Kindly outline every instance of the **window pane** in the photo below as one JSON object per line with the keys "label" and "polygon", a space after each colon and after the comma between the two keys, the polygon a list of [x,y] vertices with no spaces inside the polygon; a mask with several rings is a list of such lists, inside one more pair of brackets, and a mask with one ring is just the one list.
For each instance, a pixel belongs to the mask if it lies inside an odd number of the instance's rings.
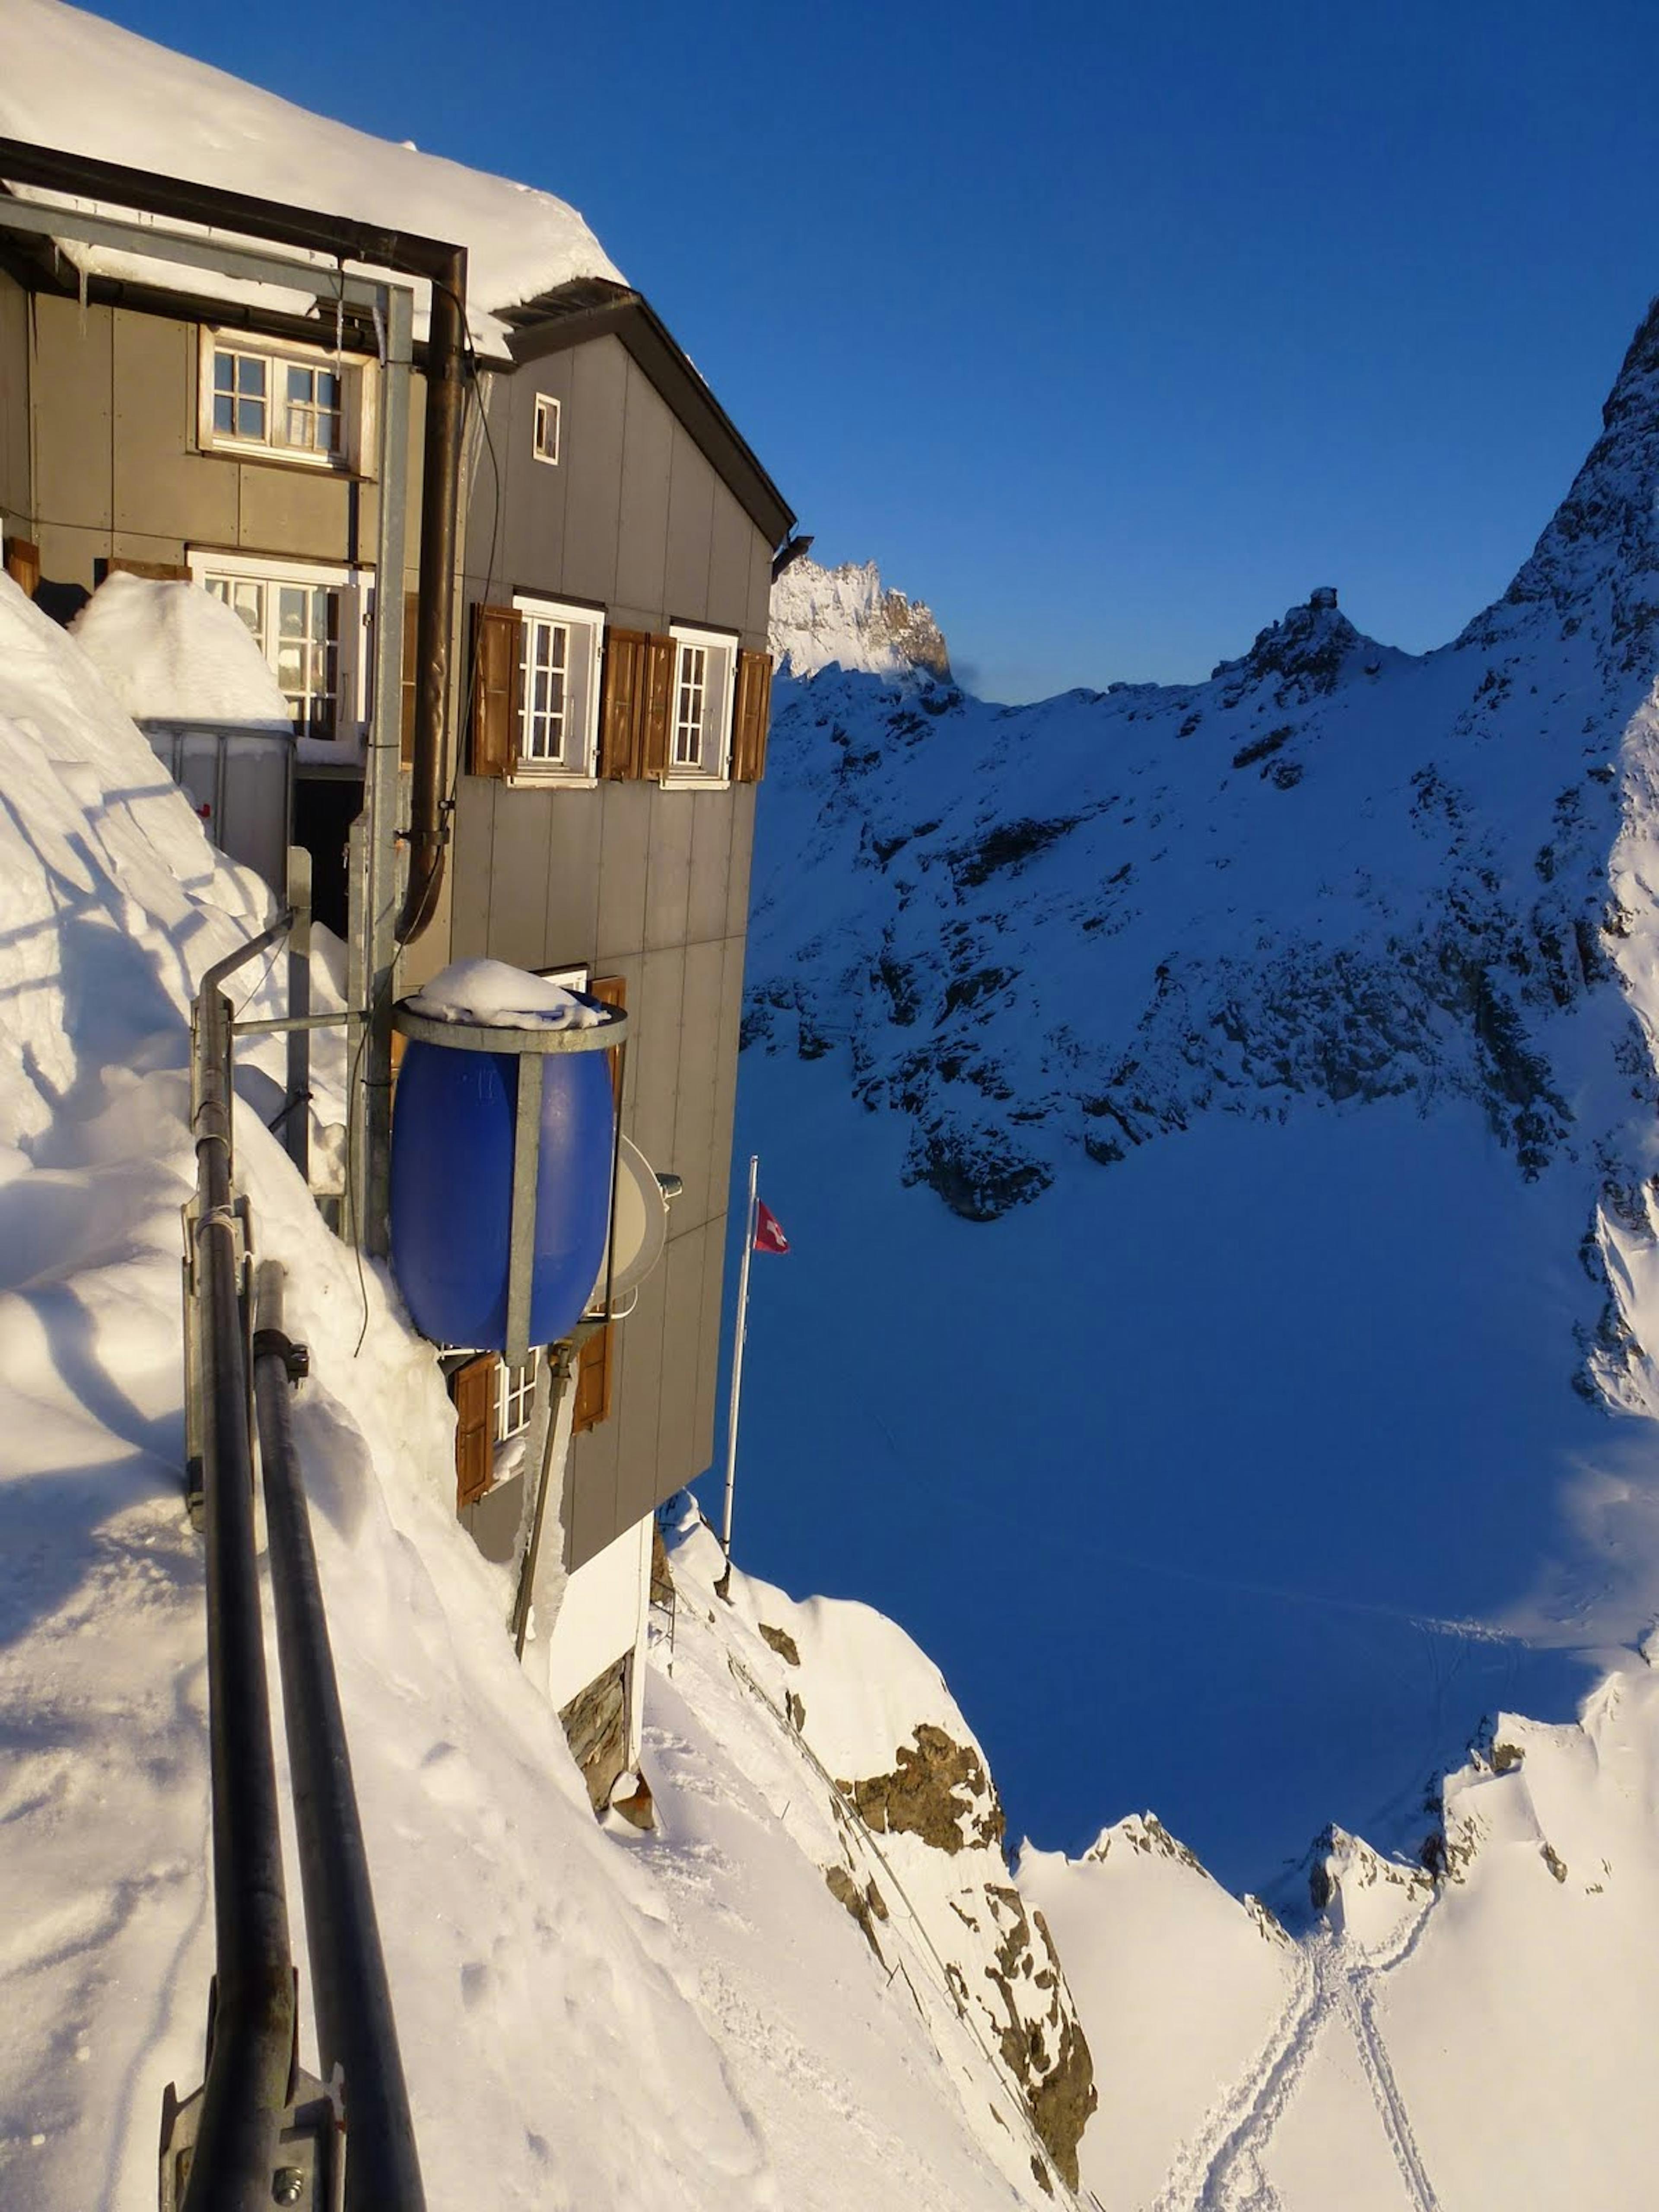
{"label": "window pane", "polygon": [[236,356],[239,390],[244,395],[263,398],[266,389],[266,363],[262,360],[253,356]]}
{"label": "window pane", "polygon": [[234,404],[233,397],[228,392],[216,392],[214,402],[213,422],[215,432],[228,434],[234,434]]}
{"label": "window pane", "polygon": [[230,393],[234,391],[235,380],[235,363],[234,356],[224,352],[216,352],[214,357],[214,386],[216,392]]}
{"label": "window pane", "polygon": [[338,408],[340,395],[340,378],[333,372],[319,372],[315,379],[315,398],[319,404],[326,409]]}
{"label": "window pane", "polygon": [[312,371],[290,364],[288,368],[288,396],[290,400],[309,401],[313,397],[313,378]]}
{"label": "window pane", "polygon": [[265,431],[265,408],[263,400],[243,399],[237,400],[235,433],[238,436],[263,441]]}

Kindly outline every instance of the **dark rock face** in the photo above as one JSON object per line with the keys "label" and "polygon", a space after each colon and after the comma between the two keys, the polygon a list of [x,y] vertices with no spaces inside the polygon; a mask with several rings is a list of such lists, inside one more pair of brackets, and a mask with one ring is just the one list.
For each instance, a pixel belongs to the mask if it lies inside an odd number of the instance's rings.
{"label": "dark rock face", "polygon": [[625,1658],[604,1672],[562,1709],[559,1717],[571,1749],[583,1775],[596,1815],[608,1806],[616,1784],[625,1770],[628,1735],[627,1663]]}
{"label": "dark rock face", "polygon": [[838,1863],[825,1869],[825,1881],[832,1895],[843,1905],[860,1929],[878,1960],[885,1967],[885,1961],[876,1930],[876,1923],[888,1919],[888,1909],[872,1877],[860,1888],[849,1869]]}
{"label": "dark rock face", "polygon": [[912,1743],[898,1747],[892,1772],[839,1785],[874,1833],[906,1832],[950,1855],[977,1844],[1000,1847],[1006,1826],[1001,1804],[977,1751],[955,1742],[943,1729],[925,1722],[915,1729]]}
{"label": "dark rock face", "polygon": [[1005,2063],[1024,2091],[1035,2128],[1070,2189],[1079,2185],[1078,2146],[1085,2124],[1098,2103],[1091,2052],[1069,2002],[1057,1954],[1042,1914],[1028,1911],[1018,1889],[987,1884],[985,1893],[1000,1939],[993,1965],[985,1970],[1006,2015],[998,2034]]}
{"label": "dark rock face", "polygon": [[799,1651],[794,1639],[787,1632],[763,1623],[757,1623],[758,1632],[769,1647],[790,1665],[797,1668],[801,1664]]}

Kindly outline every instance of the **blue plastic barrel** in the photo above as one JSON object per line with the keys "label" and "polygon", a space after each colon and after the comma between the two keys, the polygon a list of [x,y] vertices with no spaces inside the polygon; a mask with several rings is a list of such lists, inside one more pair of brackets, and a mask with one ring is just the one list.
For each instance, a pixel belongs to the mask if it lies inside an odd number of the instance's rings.
{"label": "blue plastic barrel", "polygon": [[[398,1074],[392,1146],[391,1242],[393,1272],[418,1330],[433,1341],[480,1350],[505,1349],[514,1136],[520,1062],[519,1056],[410,1041]],[[544,1056],[529,1342],[548,1344],[569,1334],[588,1303],[605,1252],[613,1139],[612,1089],[607,1054],[604,1051],[552,1052]]]}

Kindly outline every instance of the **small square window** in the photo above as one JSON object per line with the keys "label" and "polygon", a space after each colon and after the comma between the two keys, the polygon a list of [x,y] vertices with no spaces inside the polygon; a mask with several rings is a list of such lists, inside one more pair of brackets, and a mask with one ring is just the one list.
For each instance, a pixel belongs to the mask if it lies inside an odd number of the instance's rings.
{"label": "small square window", "polygon": [[556,466],[560,456],[561,402],[556,398],[538,394],[535,401],[533,447],[534,458]]}

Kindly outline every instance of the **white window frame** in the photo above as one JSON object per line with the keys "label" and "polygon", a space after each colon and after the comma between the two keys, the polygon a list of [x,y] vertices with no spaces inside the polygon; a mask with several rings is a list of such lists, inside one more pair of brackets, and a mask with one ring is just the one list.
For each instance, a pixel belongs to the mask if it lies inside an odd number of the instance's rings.
{"label": "white window frame", "polygon": [[[342,593],[337,645],[337,679],[339,714],[335,738],[330,740],[302,736],[301,744],[317,748],[313,758],[345,758],[361,750],[367,726],[367,686],[369,660],[365,635],[373,595],[373,571],[341,565],[301,562],[191,547],[185,556],[193,580],[206,589],[210,577],[259,582],[268,586],[307,585],[338,590]],[[280,681],[275,664],[266,653],[274,681]]]}
{"label": "white window frame", "polygon": [[[602,611],[529,594],[514,594],[512,605],[520,618],[523,640],[520,659],[519,748],[510,781],[523,783],[592,786],[596,781],[600,699],[600,662],[604,617]],[[538,631],[556,628],[567,632],[562,750],[559,760],[539,757],[533,750],[538,723],[532,679],[537,669]]]}
{"label": "white window frame", "polygon": [[499,1358],[496,1375],[495,1414],[495,1441],[497,1447],[527,1431],[533,1411],[534,1395],[544,1354],[539,1347],[532,1347],[523,1368],[514,1369],[504,1357]]}
{"label": "white window frame", "polygon": [[[199,450],[340,474],[372,477],[375,471],[378,363],[302,341],[268,340],[246,332],[203,326],[199,332],[198,441]],[[341,378],[341,449],[335,453],[287,444],[276,433],[278,415],[285,405],[269,387],[266,398],[268,437],[258,441],[216,429],[215,423],[215,356],[222,350],[260,358],[277,373],[288,366],[331,370]]]}
{"label": "white window frame", "polygon": [[[537,461],[553,466],[558,465],[561,456],[562,437],[562,401],[556,396],[538,392],[535,396],[532,419],[532,455]],[[544,427],[550,431],[550,436],[544,440]],[[551,451],[544,449],[550,443]]]}
{"label": "white window frame", "polygon": [[[668,763],[664,782],[673,787],[720,787],[729,783],[737,669],[738,640],[732,634],[672,623],[669,633],[677,647],[669,709]],[[695,763],[677,761],[680,743],[683,683],[689,673],[689,656],[700,651],[703,655],[705,711],[698,757]],[[710,716],[707,708],[709,671],[717,672],[719,687]]]}

